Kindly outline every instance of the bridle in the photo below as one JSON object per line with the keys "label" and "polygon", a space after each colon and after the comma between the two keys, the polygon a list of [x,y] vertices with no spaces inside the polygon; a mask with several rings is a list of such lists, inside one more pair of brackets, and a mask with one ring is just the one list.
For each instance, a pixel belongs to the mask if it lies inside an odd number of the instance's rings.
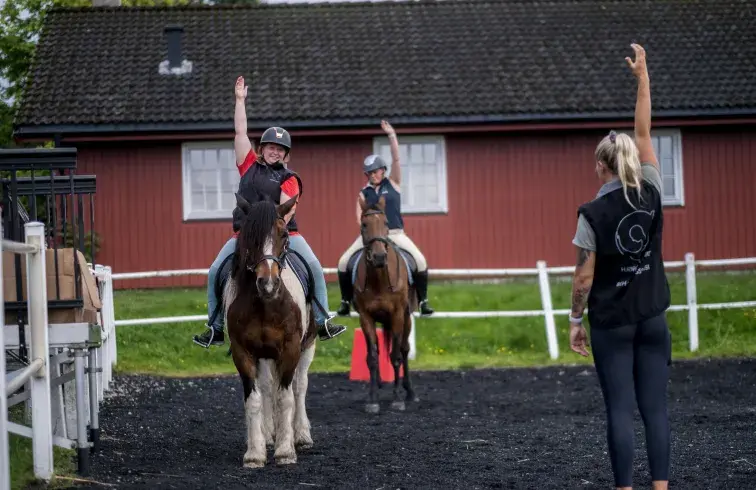
{"label": "bridle", "polygon": [[[267,255],[263,255],[253,266],[247,266],[247,270],[254,273],[258,265],[259,265],[266,260],[271,260],[275,262],[279,266],[279,270],[282,271],[286,266],[286,256],[288,255],[289,237],[287,230],[285,243],[282,248],[281,252],[277,257],[271,254]],[[278,217],[277,219],[284,222],[284,226],[286,224],[284,218]]]}
{"label": "bridle", "polygon": [[[363,231],[363,249],[365,256],[370,246],[375,242],[381,242],[385,244],[387,248],[391,247],[396,252],[398,259],[402,259],[398,249],[394,243],[390,241],[387,237],[381,236],[372,237],[365,243],[364,230]],[[372,215],[386,215],[383,211],[373,209],[363,212],[362,217]],[[400,266],[401,260],[397,260],[396,263],[396,277],[399,278]],[[392,292],[394,289],[389,279],[389,288]]]}
{"label": "bridle", "polygon": [[[378,241],[384,243],[387,247],[393,245],[387,237],[381,236],[371,237],[365,244],[365,239],[363,235],[363,248],[366,249],[370,247],[374,242]],[[363,217],[371,215],[385,215],[385,213],[379,210],[368,210],[362,214]]]}

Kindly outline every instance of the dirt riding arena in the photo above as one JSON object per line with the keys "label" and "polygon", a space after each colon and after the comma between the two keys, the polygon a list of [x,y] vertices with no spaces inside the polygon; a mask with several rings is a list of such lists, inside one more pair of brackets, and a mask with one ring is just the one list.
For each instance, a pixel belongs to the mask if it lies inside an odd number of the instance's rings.
{"label": "dirt riding arena", "polygon": [[[241,463],[246,444],[241,385],[236,377],[193,379],[166,379],[141,376],[119,376],[104,403],[101,418],[102,450],[93,456],[91,479],[118,488],[230,489],[235,488],[301,489],[514,488],[521,489],[612,488],[611,472],[606,451],[603,403],[592,367],[552,368],[415,373],[415,383],[420,401],[401,414],[389,410],[391,390],[384,385],[380,415],[363,413],[366,384],[348,381],[347,375],[311,375],[308,405],[315,448],[300,453],[297,465],[276,468],[269,450],[269,466],[259,470],[242,469]],[[756,359],[752,360],[674,362],[670,387],[670,409],[673,434],[671,488],[702,489],[751,489],[756,478]],[[636,488],[648,487],[649,478],[640,421],[636,415]]]}

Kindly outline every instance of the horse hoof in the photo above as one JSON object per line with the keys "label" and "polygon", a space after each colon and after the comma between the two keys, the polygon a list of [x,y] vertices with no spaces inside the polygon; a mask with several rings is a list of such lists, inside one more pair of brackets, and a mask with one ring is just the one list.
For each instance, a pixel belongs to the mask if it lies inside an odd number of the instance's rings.
{"label": "horse hoof", "polygon": [[404,411],[406,407],[405,406],[405,402],[403,401],[393,401],[391,407],[394,410],[400,411]]}
{"label": "horse hoof", "polygon": [[365,405],[365,410],[366,412],[371,414],[375,414],[379,413],[380,409],[380,405],[377,403],[369,403]]}
{"label": "horse hoof", "polygon": [[246,457],[244,460],[243,467],[256,469],[257,468],[261,468],[265,466],[266,461],[262,460],[249,459],[249,461]]}
{"label": "horse hoof", "polygon": [[285,465],[294,464],[298,461],[297,460],[296,454],[292,455],[289,455],[277,457],[275,459],[277,465]]}
{"label": "horse hoof", "polygon": [[312,448],[314,444],[312,439],[308,436],[304,437],[300,439],[295,441],[295,447],[298,449],[308,449]]}

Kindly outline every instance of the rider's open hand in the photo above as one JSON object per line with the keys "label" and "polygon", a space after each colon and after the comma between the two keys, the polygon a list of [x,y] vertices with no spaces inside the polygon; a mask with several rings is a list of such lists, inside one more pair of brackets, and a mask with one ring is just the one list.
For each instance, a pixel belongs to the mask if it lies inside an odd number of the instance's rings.
{"label": "rider's open hand", "polygon": [[635,53],[635,61],[631,60],[630,56],[625,58],[634,76],[638,78],[647,75],[646,56],[645,51],[643,47],[637,44],[630,44]]}
{"label": "rider's open hand", "polygon": [[247,91],[248,87],[245,85],[243,76],[239,76],[236,81],[235,88],[235,95],[237,99],[244,100],[247,95]]}
{"label": "rider's open hand", "polygon": [[570,348],[575,352],[587,358],[589,354],[586,348],[588,345],[588,340],[586,330],[582,325],[576,325],[574,324],[570,326],[569,338],[570,340]]}
{"label": "rider's open hand", "polygon": [[384,120],[381,121],[381,126],[384,131],[385,132],[390,136],[396,134],[394,129],[388,121]]}

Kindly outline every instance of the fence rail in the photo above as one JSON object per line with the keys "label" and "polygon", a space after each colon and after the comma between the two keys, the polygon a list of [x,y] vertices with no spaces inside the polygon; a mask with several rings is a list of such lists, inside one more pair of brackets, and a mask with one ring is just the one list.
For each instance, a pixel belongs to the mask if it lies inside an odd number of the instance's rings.
{"label": "fence rail", "polygon": [[[34,476],[40,479],[49,480],[53,472],[53,456],[52,403],[51,399],[47,311],[47,297],[44,243],[45,236],[44,225],[38,221],[25,224],[26,237],[24,243],[2,240],[0,252],[7,250],[17,254],[27,254],[27,282],[28,314],[31,338],[31,360],[27,367],[13,373],[15,376],[6,385],[6,369],[4,331],[5,319],[5,308],[0,308],[0,490],[10,489],[9,430],[7,397],[29,381],[31,386],[32,416],[32,445]],[[0,261],[0,291],[3,291],[2,278],[2,261]]]}
{"label": "fence rail", "polygon": [[[511,318],[543,316],[549,354],[552,359],[557,359],[559,355],[554,315],[569,315],[569,309],[553,309],[549,275],[562,275],[574,273],[575,266],[546,267],[546,261],[538,261],[535,268],[473,269],[429,269],[429,276],[449,278],[455,277],[480,278],[537,276],[541,295],[542,309],[523,311],[471,311],[435,312],[429,319],[454,318],[486,318],[507,317]],[[685,269],[687,302],[683,305],[671,305],[669,311],[688,311],[689,347],[690,351],[697,351],[699,347],[698,328],[698,309],[705,310],[756,307],[756,301],[743,301],[723,303],[697,304],[696,267],[706,268],[756,265],[756,257],[736,258],[696,261],[692,253],[686,253],[684,261],[668,261],[664,263],[665,269]],[[109,277],[113,280],[124,280],[173,277],[192,275],[207,275],[208,269],[176,270],[114,273]],[[207,320],[207,315],[191,315],[155,318],[114,320],[113,326],[166,324]],[[414,359],[416,354],[415,343],[415,330],[413,327],[410,342],[410,357]],[[337,268],[324,268],[325,274],[336,274]],[[358,317],[357,313],[352,312],[351,317]],[[413,318],[420,315],[416,312]]]}

